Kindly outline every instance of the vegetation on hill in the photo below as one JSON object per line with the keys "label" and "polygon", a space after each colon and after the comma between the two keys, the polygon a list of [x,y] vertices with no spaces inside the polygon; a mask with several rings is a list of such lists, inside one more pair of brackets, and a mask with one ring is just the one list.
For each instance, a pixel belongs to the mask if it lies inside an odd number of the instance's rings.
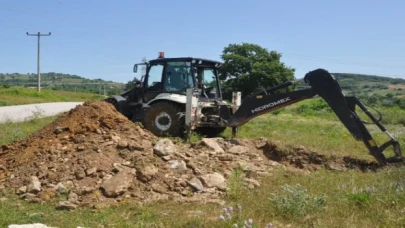
{"label": "vegetation on hill", "polygon": [[[87,79],[80,76],[62,73],[49,72],[47,73],[41,73],[41,88],[69,91],[94,93],[110,95],[111,94],[117,94],[121,92],[124,87],[124,83],[119,83],[111,81],[107,81],[100,79]],[[0,73],[0,84],[4,87],[16,86],[25,87],[37,87],[37,75],[33,73],[28,73],[24,74],[18,73]]]}

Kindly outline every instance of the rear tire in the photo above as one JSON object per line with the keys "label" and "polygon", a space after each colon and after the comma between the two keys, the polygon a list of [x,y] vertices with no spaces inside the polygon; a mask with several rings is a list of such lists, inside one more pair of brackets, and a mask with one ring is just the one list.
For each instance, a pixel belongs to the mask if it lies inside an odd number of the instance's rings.
{"label": "rear tire", "polygon": [[170,102],[158,102],[153,104],[149,107],[145,113],[143,124],[145,128],[157,136],[163,136],[182,137],[184,134],[184,117],[180,118],[180,114],[184,112],[184,108],[179,104],[174,103]]}
{"label": "rear tire", "polygon": [[118,112],[119,110],[118,103],[116,99],[112,98],[108,98],[104,100],[104,101],[113,105]]}

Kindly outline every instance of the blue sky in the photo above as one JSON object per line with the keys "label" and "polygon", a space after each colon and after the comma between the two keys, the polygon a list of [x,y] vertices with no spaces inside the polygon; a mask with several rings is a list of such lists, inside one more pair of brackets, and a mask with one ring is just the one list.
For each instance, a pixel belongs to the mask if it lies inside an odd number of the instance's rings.
{"label": "blue sky", "polygon": [[159,0],[150,1],[122,0],[0,0],[0,72],[7,73],[36,73],[36,61],[37,41],[36,37],[28,37],[25,33],[53,33],[50,37],[41,37],[41,72],[60,72],[80,75],[84,77],[126,82],[133,79],[132,66],[144,56],[148,59],[156,58],[159,51],[164,51],[167,57],[192,56],[219,60],[223,48],[229,44],[247,42],[283,53],[282,62],[296,69],[296,78],[302,78],[307,71],[323,68],[333,72],[346,72],[370,74],[405,78],[405,1],[401,0],[342,0],[338,1],[324,0],[251,0],[247,1],[211,0],[196,1],[176,0],[169,1]]}

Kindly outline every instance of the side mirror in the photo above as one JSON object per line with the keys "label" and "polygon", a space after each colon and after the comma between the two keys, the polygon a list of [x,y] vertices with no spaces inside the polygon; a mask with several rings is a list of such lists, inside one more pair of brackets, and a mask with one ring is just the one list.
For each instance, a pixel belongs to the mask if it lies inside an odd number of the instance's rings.
{"label": "side mirror", "polygon": [[138,65],[136,63],[133,68],[133,72],[136,73],[137,73]]}

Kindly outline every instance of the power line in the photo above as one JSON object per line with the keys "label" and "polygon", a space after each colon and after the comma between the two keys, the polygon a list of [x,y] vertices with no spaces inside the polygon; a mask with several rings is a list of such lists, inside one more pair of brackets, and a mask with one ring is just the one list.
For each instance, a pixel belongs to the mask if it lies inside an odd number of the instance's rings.
{"label": "power line", "polygon": [[51,32],[50,32],[47,34],[42,34],[39,32],[36,34],[29,34],[27,31],[27,36],[37,36],[38,38],[38,42],[37,59],[37,89],[39,93],[40,91],[40,37],[43,36],[50,36],[51,34]]}

